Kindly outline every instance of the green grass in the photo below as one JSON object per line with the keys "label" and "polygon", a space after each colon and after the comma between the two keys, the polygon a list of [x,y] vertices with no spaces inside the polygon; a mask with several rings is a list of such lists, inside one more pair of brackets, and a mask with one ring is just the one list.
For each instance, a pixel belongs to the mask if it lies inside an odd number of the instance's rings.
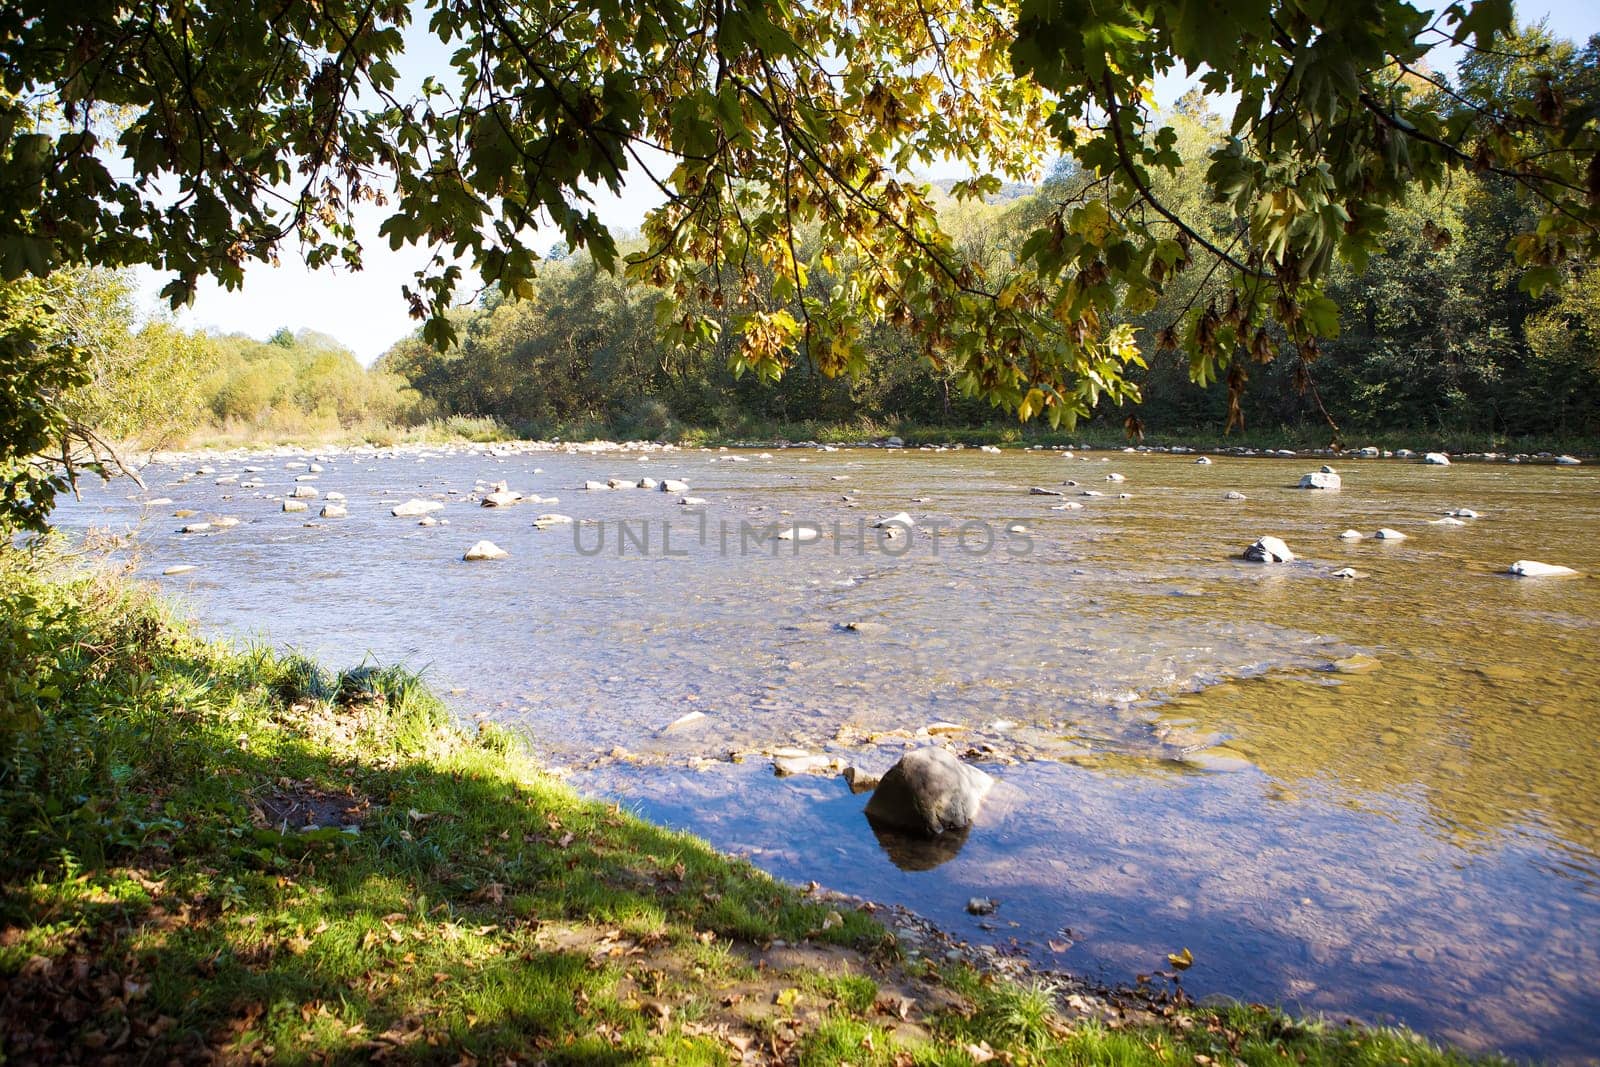
{"label": "green grass", "polygon": [[[610,805],[583,799],[538,769],[515,736],[497,728],[465,734],[417,676],[392,666],[333,673],[301,657],[201,642],[147,590],[117,575],[5,550],[0,560],[0,927],[0,1062],[224,1059],[354,1063],[384,1057],[416,1062],[737,1063],[741,1050],[800,1063],[973,1063],[993,1054],[1021,1063],[1274,1063],[1459,1063],[1411,1036],[1297,1024],[1261,1009],[1184,1010],[1163,1024],[1115,1030],[1063,1020],[1048,994],[1002,983],[960,968],[935,973],[903,964],[886,932],[863,911],[835,912],[693,838],[649,825]],[[905,1018],[880,1003],[887,982],[945,991]],[[827,970],[766,962],[761,950],[777,939],[829,955]]]}

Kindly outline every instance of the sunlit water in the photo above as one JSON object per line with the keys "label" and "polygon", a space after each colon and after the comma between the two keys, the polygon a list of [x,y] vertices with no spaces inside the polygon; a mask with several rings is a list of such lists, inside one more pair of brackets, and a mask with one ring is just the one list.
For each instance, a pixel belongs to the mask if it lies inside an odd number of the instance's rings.
{"label": "sunlit water", "polygon": [[[903,902],[972,938],[1011,941],[1048,964],[1116,982],[1163,966],[1167,951],[1193,951],[1184,987],[1373,1021],[1397,1020],[1465,1046],[1577,1063],[1600,1060],[1600,609],[1595,578],[1518,580],[1495,574],[1516,558],[1540,559],[1600,575],[1600,471],[1587,467],[1341,462],[1345,491],[1330,495],[1290,488],[1321,461],[1156,455],[779,450],[771,455],[712,453],[329,455],[315,487],[348,495],[349,519],[280,512],[290,457],[212,460],[219,477],[259,465],[260,491],[189,477],[196,464],[148,468],[145,494],[121,481],[62,511],[65,524],[140,528],[145,574],[188,562],[199,570],[165,581],[213,631],[295,645],[342,666],[367,658],[423,665],[464,716],[483,713],[526,729],[550,762],[575,768],[580,788],[629,799],[645,816],[695,831],[785,877]],[[946,863],[905,871],[890,861],[839,778],[774,778],[760,749],[792,744],[882,768],[911,742],[898,735],[940,720],[968,727],[951,739],[1005,783],[987,819]],[[704,508],[679,507],[676,493],[574,489],[610,476],[688,479]],[[470,495],[478,479],[561,498],[560,503],[484,509]],[[810,520],[825,530],[814,543],[752,543],[739,525]],[[1263,533],[1280,535],[1302,560],[1282,567],[1243,563],[1238,552]],[[428,528],[388,515],[394,501],[440,495],[449,524]],[[856,524],[906,510],[920,523],[913,539],[885,542]],[[234,529],[181,536],[177,508],[242,519]],[[1388,527],[1410,535],[1401,543],[1338,541],[1339,531]],[[481,537],[509,551],[508,561],[467,564],[459,556]],[[540,511],[593,520],[576,527],[532,528]],[[1458,506],[1483,513],[1460,528],[1429,524]],[[964,912],[973,894],[1001,901],[987,921]],[[641,764],[591,759],[619,748],[651,758]],[[680,732],[661,729],[693,709],[707,718]]]}

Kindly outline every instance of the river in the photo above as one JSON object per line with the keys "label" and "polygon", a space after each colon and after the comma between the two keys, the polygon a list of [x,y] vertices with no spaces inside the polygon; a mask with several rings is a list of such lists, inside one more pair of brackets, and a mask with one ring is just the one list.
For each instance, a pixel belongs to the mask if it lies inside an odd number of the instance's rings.
{"label": "river", "polygon": [[[1600,1058],[1600,598],[1600,472],[1592,467],[1339,460],[1341,493],[1293,488],[1322,459],[1046,451],[533,451],[481,448],[326,453],[311,487],[346,494],[349,518],[283,513],[280,502],[311,454],[232,454],[148,466],[144,493],[121,479],[60,510],[61,525],[138,531],[141,574],[192,563],[193,573],[159,579],[213,633],[295,646],[340,667],[369,659],[421,666],[464,718],[486,715],[528,733],[537,751],[587,792],[621,798],[646,817],[694,832],[782,877],[905,904],[970,939],[1012,943],[1044,964],[1116,983],[1164,967],[1167,952],[1192,951],[1184,988],[1373,1022],[1397,1021],[1467,1048],[1578,1064]],[[982,825],[938,856],[890,854],[861,815],[862,802],[838,776],[775,777],[764,751],[788,745],[880,770],[932,725],[1003,784]],[[687,480],[704,505],[681,506],[676,493],[577,488],[609,477]],[[501,480],[560,503],[480,508],[473,486]],[[1239,553],[1262,533],[1282,537],[1300,558],[1287,565],[1246,564]],[[1518,558],[1568,565],[1585,577],[1519,580],[1496,573]],[[388,512],[407,497],[438,498],[446,524],[424,527]],[[755,532],[771,522],[817,526],[814,542],[761,540]],[[905,510],[918,524],[911,537],[885,538],[864,523]],[[462,563],[462,551],[485,537],[510,553],[502,562]],[[1339,541],[1340,531],[1402,531],[1404,541]],[[184,522],[227,516],[237,527],[181,535]],[[966,914],[975,894],[999,901],[991,917]],[[578,524],[534,528],[540,512],[572,515]],[[1455,526],[1435,522],[1459,507],[1480,513]],[[671,732],[663,728],[694,710],[706,717]]]}

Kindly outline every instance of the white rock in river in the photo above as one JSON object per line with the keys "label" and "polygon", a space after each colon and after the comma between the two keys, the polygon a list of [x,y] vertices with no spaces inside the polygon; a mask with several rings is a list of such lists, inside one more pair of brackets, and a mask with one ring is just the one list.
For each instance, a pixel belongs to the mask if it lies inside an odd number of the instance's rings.
{"label": "white rock in river", "polygon": [[1243,558],[1248,561],[1263,563],[1283,563],[1295,561],[1294,554],[1281,539],[1268,535],[1260,538],[1243,552]]}
{"label": "white rock in river", "polygon": [[630,489],[636,487],[636,483],[630,479],[614,478],[609,478],[606,482],[607,487],[614,490],[625,489]]}
{"label": "white rock in river", "polygon": [[212,520],[215,527],[219,529],[228,529],[239,525],[240,521],[237,517],[223,516]]}
{"label": "white rock in river", "polygon": [[196,565],[184,564],[169,566],[161,573],[165,576],[175,576],[189,573],[197,570]]}
{"label": "white rock in river", "polygon": [[570,524],[574,521],[572,517],[563,514],[547,513],[536,517],[532,524],[535,528],[544,529],[558,525]]}
{"label": "white rock in river", "polygon": [[684,714],[662,729],[665,734],[682,730],[701,722],[707,718],[704,712],[696,710]]}
{"label": "white rock in river", "polygon": [[1553,461],[1558,465],[1578,465],[1582,462],[1578,458],[1568,455],[1560,455]]}
{"label": "white rock in river", "polygon": [[982,771],[962,762],[945,749],[929,747],[915,750],[905,755],[883,776],[866,807],[866,813],[874,822],[909,831],[935,836],[949,829],[964,829],[976,819],[983,800],[994,786],[994,780]]}
{"label": "white rock in river", "polygon": [[914,526],[914,520],[904,511],[878,520],[871,524],[873,529],[880,529],[898,526],[908,529]]}
{"label": "white rock in river", "polygon": [[1479,513],[1472,509],[1468,508],[1451,509],[1446,512],[1446,516],[1463,519],[1475,519],[1480,517]]}
{"label": "white rock in river", "polygon": [[335,491],[330,491],[325,494],[325,498],[330,501],[335,501],[342,502],[346,500],[345,494]]}
{"label": "white rock in river", "polygon": [[308,505],[304,500],[290,499],[285,499],[282,503],[282,510],[285,512],[303,512],[308,510]]}
{"label": "white rock in river", "polygon": [[1338,579],[1355,579],[1360,577],[1360,573],[1352,568],[1346,567],[1332,572],[1330,577]]}
{"label": "white rock in river", "polygon": [[439,521],[430,515],[424,515],[418,520],[417,525],[423,527],[431,527],[439,525]]}
{"label": "white rock in river", "polygon": [[1028,533],[1027,527],[1021,524],[1016,524],[1008,527],[1008,532],[1014,534],[1024,534]]}
{"label": "white rock in river", "polygon": [[658,489],[663,492],[683,494],[688,492],[690,488],[689,484],[685,481],[674,479],[665,479],[659,483]]}
{"label": "white rock in river", "polygon": [[1346,541],[1358,541],[1364,539],[1365,535],[1359,531],[1352,529],[1348,529],[1339,535],[1339,539]]}
{"label": "white rock in river", "polygon": [[1210,465],[1214,462],[1208,457],[1202,456],[1197,458],[1195,462],[1198,465]]}
{"label": "white rock in river", "polygon": [[849,787],[852,793],[857,794],[874,790],[880,783],[882,777],[865,769],[852,764],[845,767],[841,775]]}
{"label": "white rock in river", "polygon": [[484,495],[481,506],[488,507],[504,507],[516,504],[523,500],[522,494],[508,490],[497,490]]}
{"label": "white rock in river", "polygon": [[1247,499],[1246,494],[1238,491],[1231,490],[1224,494],[1224,499],[1237,501]]}
{"label": "white rock in river", "polygon": [[182,527],[179,532],[186,534],[193,534],[206,532],[212,529],[212,524],[209,522],[197,522],[188,524]]}
{"label": "white rock in river", "polygon": [[1080,503],[1072,501],[1050,506],[1050,510],[1054,511],[1077,510],[1082,510],[1084,506]]}
{"label": "white rock in river", "polygon": [[594,480],[586,480],[583,485],[583,489],[587,491],[605,491],[612,488],[608,483]]}
{"label": "white rock in river", "polygon": [[304,500],[317,499],[319,495],[318,490],[308,485],[297,485],[289,495],[293,498]]}
{"label": "white rock in river", "polygon": [[442,510],[444,506],[442,502],[413,498],[395,506],[391,510],[391,514],[396,517],[418,517]]}
{"label": "white rock in river", "polygon": [[646,477],[640,479],[637,483],[637,487],[642,489],[651,490],[657,489],[659,484],[657,480],[653,478]]}
{"label": "white rock in river", "polygon": [[320,517],[330,519],[344,518],[348,517],[348,511],[346,507],[339,503],[330,501],[323,506],[320,512]]}
{"label": "white rock in river", "polygon": [[497,560],[508,558],[508,553],[491,542],[486,540],[480,540],[471,546],[463,555],[462,560],[469,561]]}
{"label": "white rock in river", "polygon": [[807,542],[816,540],[820,535],[818,530],[811,526],[795,524],[787,527],[779,531],[776,536],[780,540],[792,540],[798,542]]}
{"label": "white rock in river", "polygon": [[1390,528],[1381,528],[1373,535],[1376,539],[1392,541],[1398,541],[1405,540],[1407,536],[1405,534]]}
{"label": "white rock in river", "polygon": [[1298,487],[1302,489],[1337,491],[1342,488],[1342,480],[1338,474],[1325,467],[1321,470],[1306,474],[1301,478]]}
{"label": "white rock in river", "polygon": [[1425,454],[1422,461],[1424,465],[1443,466],[1450,466],[1451,462],[1447,454],[1437,452],[1430,452]]}
{"label": "white rock in river", "polygon": [[1506,573],[1520,577],[1540,577],[1571,576],[1579,573],[1575,570],[1565,566],[1548,564],[1530,560],[1519,560],[1510,565]]}
{"label": "white rock in river", "polygon": [[1122,482],[1126,480],[1124,475],[1114,472],[1106,475],[1105,480],[1109,482]]}
{"label": "white rock in river", "polygon": [[1430,524],[1434,525],[1458,527],[1467,525],[1464,521],[1458,518],[1448,516],[1434,520],[1430,520]]}
{"label": "white rock in river", "polygon": [[1029,491],[1030,495],[1047,496],[1053,496],[1058,497],[1064,495],[1061,491],[1057,490],[1039,487],[1031,487]]}
{"label": "white rock in river", "polygon": [[774,772],[777,776],[782,777],[806,774],[832,769],[834,762],[833,758],[825,755],[801,755],[799,756],[779,756],[773,759]]}
{"label": "white rock in river", "polygon": [[696,506],[706,504],[706,499],[692,496],[681,496],[678,502],[680,505],[689,506]]}

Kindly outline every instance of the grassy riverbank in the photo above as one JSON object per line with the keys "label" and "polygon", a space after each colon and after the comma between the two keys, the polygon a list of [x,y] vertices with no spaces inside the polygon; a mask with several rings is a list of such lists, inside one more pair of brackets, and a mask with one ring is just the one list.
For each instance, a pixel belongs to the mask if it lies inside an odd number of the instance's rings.
{"label": "grassy riverbank", "polygon": [[74,1061],[511,1062],[1065,1063],[1440,1064],[1464,1062],[1407,1035],[1295,1022],[1263,1009],[1181,1009],[1106,1023],[1058,1013],[1049,996],[955,966],[937,971],[908,959],[868,912],[806,897],[693,838],[651,826],[610,805],[582,799],[539,769],[513,737],[496,730],[466,735],[416,677],[396,668],[331,674],[302,658],[201,642],[148,589],[106,569],[0,549],[0,997],[0,1062]]}

